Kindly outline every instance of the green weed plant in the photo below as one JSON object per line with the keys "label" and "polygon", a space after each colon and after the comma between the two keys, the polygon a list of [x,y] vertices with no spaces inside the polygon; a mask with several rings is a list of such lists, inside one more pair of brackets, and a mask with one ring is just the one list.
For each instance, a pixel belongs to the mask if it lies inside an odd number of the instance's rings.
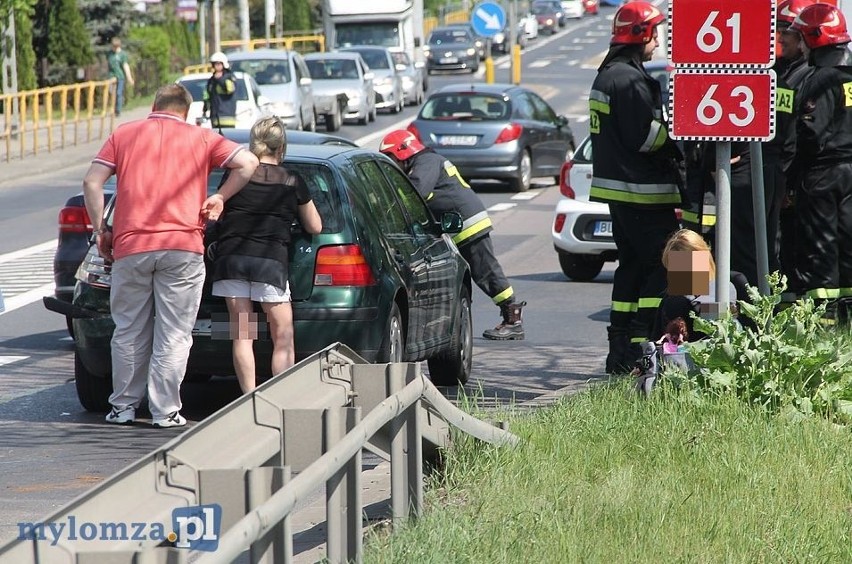
{"label": "green weed plant", "polygon": [[824,326],[825,305],[816,305],[812,299],[800,299],[785,309],[779,309],[786,286],[786,278],[775,273],[768,277],[770,292],[762,296],[754,286],[748,288],[751,303],[740,301],[740,313],[755,322],[754,330],[744,329],[733,316],[724,316],[717,320],[695,319],[695,329],[708,335],[707,339],[687,344],[687,350],[698,368],[687,373],[675,372],[667,376],[670,383],[698,394],[733,394],[745,401],[771,412],[797,418],[816,414],[838,423],[852,423],[852,339],[848,330]]}

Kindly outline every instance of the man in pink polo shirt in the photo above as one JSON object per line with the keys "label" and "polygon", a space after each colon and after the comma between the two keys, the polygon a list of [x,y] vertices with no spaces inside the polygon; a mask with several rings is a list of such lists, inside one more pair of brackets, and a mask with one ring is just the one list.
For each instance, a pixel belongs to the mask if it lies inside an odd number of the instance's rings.
{"label": "man in pink polo shirt", "polygon": [[[184,122],[192,99],[184,87],[173,83],[158,89],[149,118],[118,126],[93,161],[83,181],[84,199],[102,257],[112,263],[111,311],[115,326],[112,343],[113,394],[109,398],[112,408],[105,421],[118,424],[133,424],[137,408],[147,392],[154,427],[175,427],[187,424],[180,414],[181,402],[179,393],[192,341],[191,333],[198,310],[205,274],[203,259],[203,230],[207,219],[215,220],[222,213],[224,202],[247,184],[259,162],[255,155],[212,131]],[[117,177],[116,202],[111,232],[103,220],[103,185],[114,173]],[[214,168],[229,168],[233,170],[217,193],[207,198],[207,177]]]}

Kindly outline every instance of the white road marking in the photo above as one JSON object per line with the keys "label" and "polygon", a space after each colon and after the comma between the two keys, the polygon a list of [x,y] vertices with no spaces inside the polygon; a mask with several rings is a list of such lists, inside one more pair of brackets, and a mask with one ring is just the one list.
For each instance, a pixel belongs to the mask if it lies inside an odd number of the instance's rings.
{"label": "white road marking", "polygon": [[531,68],[538,68],[545,67],[550,65],[552,61],[550,60],[544,59],[546,60],[537,60],[530,63],[529,66]]}
{"label": "white road marking", "polygon": [[49,241],[26,248],[0,255],[0,264],[2,264],[16,259],[21,257],[25,257],[34,254],[50,249],[56,249],[58,242],[56,239]]}
{"label": "white road marking", "polygon": [[489,207],[487,211],[492,212],[506,211],[516,206],[518,204],[510,203],[499,203]]}
{"label": "white road marking", "polygon": [[512,200],[530,200],[538,196],[540,194],[537,192],[526,192],[524,193],[520,193],[516,194],[511,197]]}
{"label": "white road marking", "polygon": [[0,356],[0,366],[5,365],[24,360],[30,357],[26,356]]}
{"label": "white road marking", "polygon": [[53,295],[55,284],[49,283],[11,297],[5,299],[5,311],[0,314],[1,315],[20,308],[34,302],[41,300],[43,296]]}

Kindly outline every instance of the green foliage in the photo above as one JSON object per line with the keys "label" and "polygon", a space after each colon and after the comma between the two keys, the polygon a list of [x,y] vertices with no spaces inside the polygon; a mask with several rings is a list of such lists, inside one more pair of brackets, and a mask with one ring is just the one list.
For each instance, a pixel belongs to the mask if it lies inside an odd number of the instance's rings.
{"label": "green foliage", "polygon": [[39,81],[42,86],[74,82],[76,78],[76,70],[94,61],[90,38],[77,4],[77,0],[40,0],[36,3],[33,18],[33,49],[39,63],[38,67]]}
{"label": "green foliage", "polygon": [[156,61],[156,73],[155,82],[162,84],[167,81],[170,65],[171,42],[165,30],[159,27],[150,26],[133,28],[129,33],[128,41],[135,53],[142,59]]}
{"label": "green foliage", "polygon": [[191,31],[186,23],[174,17],[170,17],[164,22],[163,27],[171,42],[171,46],[172,60],[178,63],[172,66],[181,68],[190,62],[198,59],[199,53],[199,46],[197,34]]}
{"label": "green foliage", "polygon": [[139,20],[142,15],[133,9],[133,4],[125,0],[78,0],[78,4],[90,36],[96,45],[107,45],[113,37],[124,38],[131,22]]}
{"label": "green foliage", "polygon": [[695,329],[708,334],[707,339],[686,345],[690,354],[699,368],[676,383],[692,388],[696,393],[731,394],[769,411],[796,417],[818,414],[839,422],[852,422],[852,351],[849,332],[828,330],[820,323],[826,307],[816,306],[811,299],[801,300],[781,311],[777,311],[787,280],[776,273],[769,277],[770,293],[764,297],[754,288],[749,288],[750,303],[740,302],[740,312],[755,322],[756,330],[745,330],[731,317],[711,321],[695,319]]}
{"label": "green foliage", "polygon": [[[15,30],[16,34],[15,49],[17,76],[17,87],[19,92],[37,88],[37,82],[35,70],[36,59],[32,43],[33,32],[32,17],[32,7],[15,9]],[[2,82],[0,82],[0,88],[2,88]]]}
{"label": "green foliage", "polygon": [[297,31],[308,30],[312,28],[310,6],[303,0],[281,0],[280,8],[283,14],[283,29],[286,31]]}
{"label": "green foliage", "polygon": [[[0,17],[4,23],[10,10],[14,9],[15,11],[30,14],[36,1],[37,0],[0,0]],[[4,28],[5,24],[0,25],[0,29]],[[17,22],[17,15],[16,18],[16,29],[18,25]]]}

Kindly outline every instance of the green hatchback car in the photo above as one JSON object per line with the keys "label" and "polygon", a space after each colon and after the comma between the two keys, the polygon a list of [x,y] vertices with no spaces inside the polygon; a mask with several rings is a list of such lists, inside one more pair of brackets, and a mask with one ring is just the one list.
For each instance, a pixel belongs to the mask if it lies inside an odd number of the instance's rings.
{"label": "green hatchback car", "polygon": [[[461,229],[462,218],[453,212],[436,219],[405,175],[385,155],[367,150],[343,146],[291,145],[283,165],[306,180],[323,221],[322,234],[303,234],[297,222],[292,229],[290,280],[295,326],[295,344],[297,361],[336,342],[344,343],[368,360],[378,362],[427,361],[431,380],[437,385],[456,385],[469,380],[472,358],[471,274],[450,236]],[[76,388],[82,406],[91,411],[107,410],[112,387],[110,342],[114,326],[109,309],[110,271],[93,244],[79,269],[73,298]],[[189,381],[234,374],[230,341],[217,330],[228,319],[224,300],[212,296],[207,282],[195,326],[186,377]],[[258,376],[269,376],[271,340],[255,342]],[[218,186],[222,171],[215,171],[208,180],[211,193]]]}

